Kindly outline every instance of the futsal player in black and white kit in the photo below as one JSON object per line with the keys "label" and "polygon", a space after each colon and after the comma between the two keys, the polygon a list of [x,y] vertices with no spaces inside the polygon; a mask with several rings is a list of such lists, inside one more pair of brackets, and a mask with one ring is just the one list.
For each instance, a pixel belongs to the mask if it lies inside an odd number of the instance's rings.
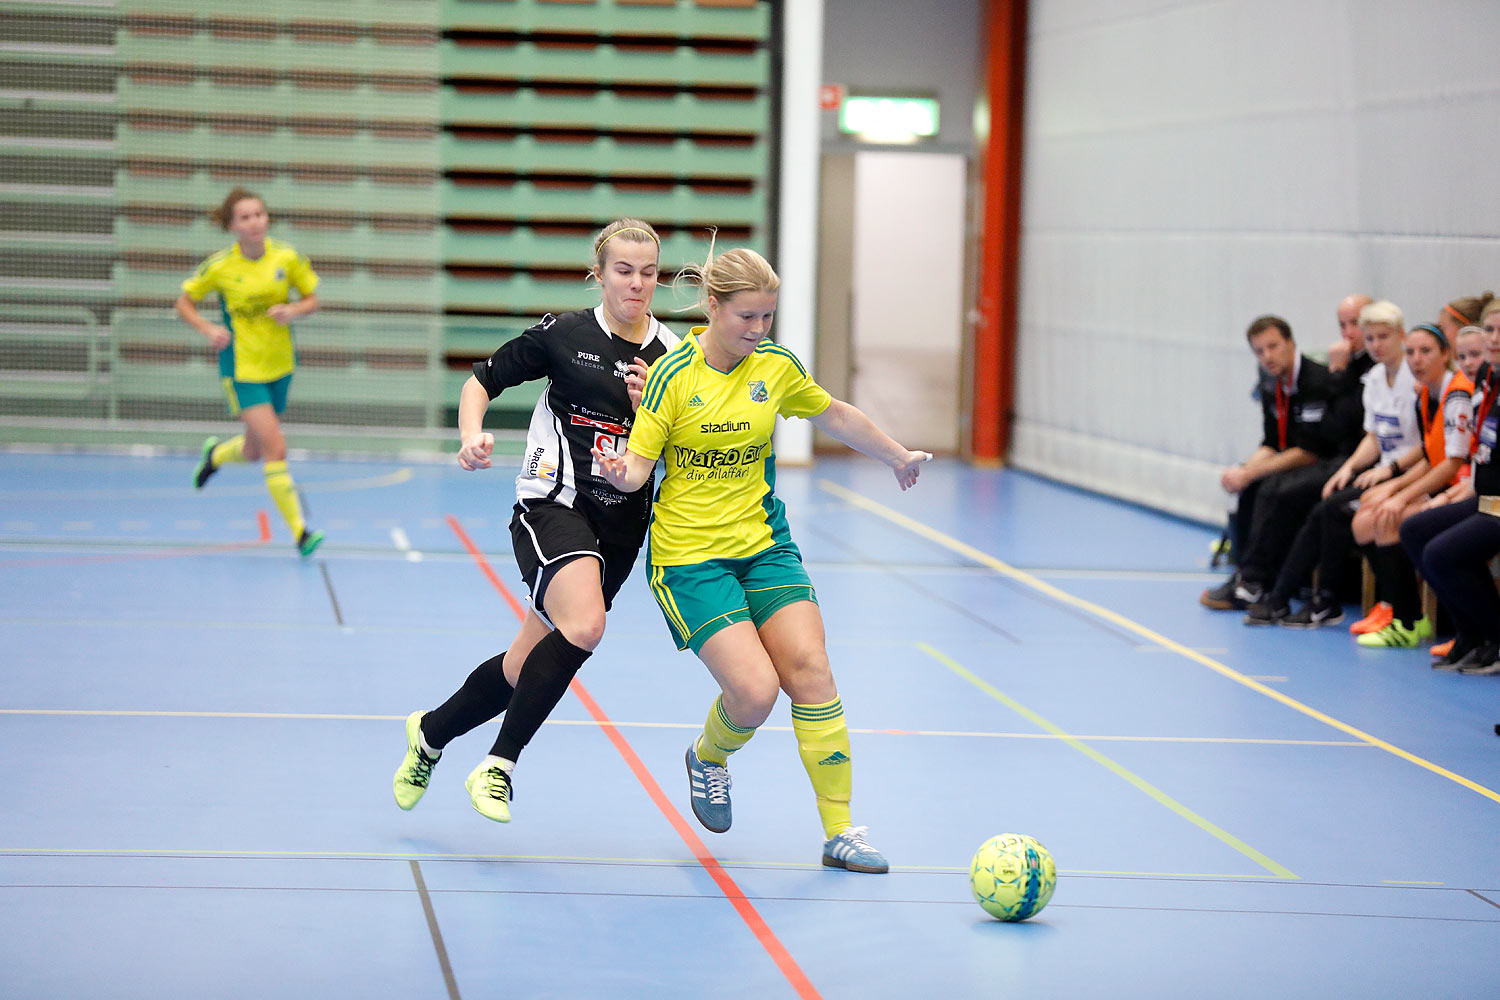
{"label": "futsal player in black and white kit", "polygon": [[659,239],[649,223],[622,218],[606,226],[595,238],[593,275],[602,287],[602,303],[594,309],[547,317],[479,363],[463,389],[459,405],[460,465],[467,470],[490,468],[494,436],[483,431],[482,418],[490,402],[507,388],[542,377],[550,380],[531,417],[510,529],[516,561],[530,593],[530,608],[510,648],[479,665],[456,692],[434,711],[412,713],[406,720],[407,752],[392,785],[398,806],[410,810],[422,797],[443,748],[453,739],[505,713],[500,732],[490,752],[465,781],[475,810],[494,821],[510,821],[511,774],[518,756],[566,691],[570,681],[603,637],[606,611],[632,568],[649,523],[651,489],[622,494],[600,476],[591,451],[624,452],[647,367],[678,343],[678,338],[652,316],[649,308],[658,279]]}

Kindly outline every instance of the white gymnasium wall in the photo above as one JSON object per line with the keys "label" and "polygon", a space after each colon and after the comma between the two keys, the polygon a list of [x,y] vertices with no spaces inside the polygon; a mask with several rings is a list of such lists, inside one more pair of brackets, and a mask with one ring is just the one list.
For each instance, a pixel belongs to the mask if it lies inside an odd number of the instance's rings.
{"label": "white gymnasium wall", "polygon": [[1336,301],[1354,290],[1397,301],[1412,321],[1431,320],[1448,299],[1500,288],[1500,204],[1493,165],[1500,161],[1500,1],[1483,0],[1032,0],[1028,65],[1014,465],[1196,519],[1219,521],[1227,504],[1217,474],[1258,444],[1259,411],[1249,398],[1256,372],[1242,333],[1252,317],[1270,311],[1289,319],[1305,352],[1321,351],[1336,335]]}

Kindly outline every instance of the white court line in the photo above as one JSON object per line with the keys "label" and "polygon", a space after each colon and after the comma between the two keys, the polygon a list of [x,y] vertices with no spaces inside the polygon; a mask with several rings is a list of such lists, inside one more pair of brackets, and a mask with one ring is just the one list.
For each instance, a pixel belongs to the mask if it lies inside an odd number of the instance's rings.
{"label": "white court line", "polygon": [[[1053,734],[1049,732],[999,732],[850,728],[851,734],[1037,740],[1073,739],[1112,742],[1274,745],[1342,747],[1369,749],[1373,745],[1360,741],[1271,739],[1239,737],[1215,737]],[[113,717],[274,719],[281,720],[401,722],[406,716],[365,714],[240,712],[80,709],[24,709],[2,708],[0,715]],[[702,728],[702,723],[638,722],[548,719],[544,724],[560,726],[697,730]],[[757,731],[794,732],[791,726],[763,725]]]}
{"label": "white court line", "polygon": [[396,548],[404,553],[407,560],[413,562],[420,562],[423,558],[422,551],[412,549],[409,538],[401,527],[397,526],[390,529],[390,535]]}
{"label": "white court line", "polygon": [[[700,863],[694,858],[635,858],[610,856],[418,852],[252,850],[248,849],[135,847],[94,847],[76,848],[0,846],[0,857],[133,858],[217,861],[277,859],[281,860],[396,861],[412,859],[437,862],[468,862],[501,861],[534,864],[682,867],[693,867]],[[1058,874],[1082,877],[1250,882],[1274,880],[1276,876],[1254,873],[1224,873],[1076,870],[1058,867]],[[722,863],[728,869],[791,869],[824,870],[822,865],[798,861],[759,861],[740,859]],[[968,866],[902,864],[902,873],[968,875]],[[1319,888],[1326,883],[1300,883]],[[1444,883],[1419,883],[1423,888]],[[1354,884],[1354,888],[1382,888]],[[970,905],[966,899],[952,901]],[[1289,887],[1299,884],[1285,881]]]}

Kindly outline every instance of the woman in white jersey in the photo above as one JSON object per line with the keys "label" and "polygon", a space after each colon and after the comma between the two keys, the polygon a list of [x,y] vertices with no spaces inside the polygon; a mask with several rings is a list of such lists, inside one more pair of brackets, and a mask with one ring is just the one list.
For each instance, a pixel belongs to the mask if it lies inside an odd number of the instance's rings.
{"label": "woman in white jersey", "polygon": [[463,389],[459,405],[460,465],[466,470],[489,469],[494,436],[483,431],[482,420],[490,402],[505,389],[540,377],[549,380],[531,418],[511,523],[513,550],[531,596],[530,608],[508,650],[480,664],[459,689],[434,711],[411,713],[406,722],[407,753],[392,782],[398,806],[410,810],[424,794],[433,768],[447,742],[505,713],[495,745],[465,781],[474,808],[492,821],[510,821],[511,773],[519,755],[569,687],[570,681],[601,640],[610,603],[630,572],[645,535],[650,509],[650,494],[622,495],[600,477],[591,452],[597,446],[624,447],[647,366],[677,344],[677,338],[651,315],[650,306],[658,280],[659,240],[649,223],[627,218],[612,222],[595,236],[592,276],[601,286],[602,302],[595,308],[548,317],[477,364]]}
{"label": "woman in white jersey", "polygon": [[708,830],[722,833],[732,824],[727,761],[767,718],[781,691],[788,693],[800,757],[814,788],[824,832],[823,865],[882,874],[889,864],[850,821],[851,757],[847,726],[826,651],[823,620],[775,489],[771,438],[777,415],[805,417],[836,439],[890,467],[901,489],[912,487],[928,454],[903,448],[853,405],[834,399],[810,377],[793,353],[767,339],[776,307],[779,278],[761,255],[739,248],[714,257],[711,244],[707,262],[684,273],[697,282],[710,320],[652,367],[625,454],[596,453],[604,477],[624,492],[640,490],[664,453],[667,467],[653,512],[650,547],[650,583],[679,649],[692,648],[721,687],[701,733],[685,754],[693,812]]}
{"label": "woman in white jersey", "polygon": [[1390,493],[1377,502],[1363,501],[1351,524],[1354,537],[1370,561],[1379,593],[1389,596],[1390,616],[1385,626],[1357,633],[1359,645],[1377,648],[1412,648],[1432,635],[1434,623],[1422,616],[1421,601],[1414,568],[1400,542],[1400,523],[1424,509],[1432,496],[1455,484],[1469,456],[1474,385],[1452,365],[1452,348],[1444,331],[1436,324],[1419,324],[1407,331],[1406,346],[1407,361],[1416,382],[1416,413],[1423,426],[1424,447],[1413,462],[1404,458],[1395,465],[1401,475],[1389,482]]}

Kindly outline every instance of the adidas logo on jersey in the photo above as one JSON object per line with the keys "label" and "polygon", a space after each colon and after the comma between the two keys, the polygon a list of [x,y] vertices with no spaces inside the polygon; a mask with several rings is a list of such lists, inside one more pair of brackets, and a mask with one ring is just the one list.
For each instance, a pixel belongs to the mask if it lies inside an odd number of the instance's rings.
{"label": "adidas logo on jersey", "polygon": [[699,396],[695,394],[690,400],[687,405],[690,407],[699,407],[705,405]]}
{"label": "adidas logo on jersey", "polygon": [[823,759],[817,762],[821,766],[829,765],[834,766],[845,764],[849,762],[850,758],[841,751],[837,751]]}

